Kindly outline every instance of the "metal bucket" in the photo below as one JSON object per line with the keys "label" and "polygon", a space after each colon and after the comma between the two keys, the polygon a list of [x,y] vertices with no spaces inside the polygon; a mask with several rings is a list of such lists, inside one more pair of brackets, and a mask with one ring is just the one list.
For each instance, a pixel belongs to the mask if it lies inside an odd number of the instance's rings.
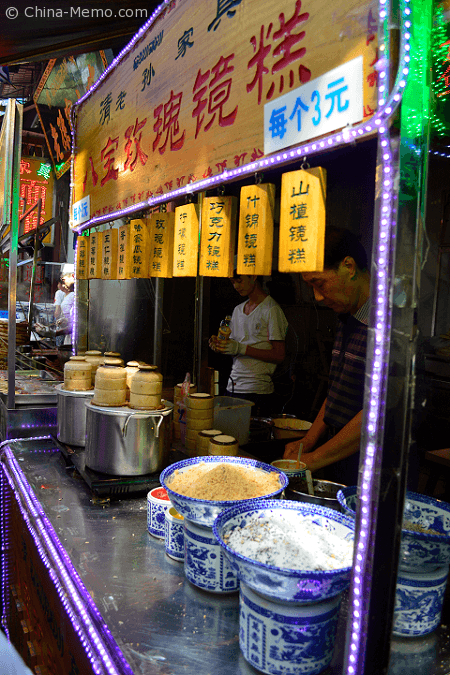
{"label": "metal bucket", "polygon": [[90,402],[85,403],[87,411],[86,420],[86,441],[85,464],[93,470],[112,475],[131,476],[149,474],[162,470],[167,464],[170,449],[173,406],[170,402],[164,401],[165,407],[160,410],[136,411],[126,407],[102,407],[94,405]]}
{"label": "metal bucket", "polygon": [[57,438],[63,443],[70,445],[81,446],[85,446],[86,428],[86,402],[94,396],[94,390],[84,391],[68,391],[63,389],[63,383],[55,387],[57,394]]}
{"label": "metal bucket", "polygon": [[294,478],[290,480],[285,492],[285,498],[289,500],[306,502],[328,507],[340,511],[341,507],[337,499],[337,492],[347,486],[325,480],[317,479],[313,479],[314,495],[310,495],[308,491],[306,479],[302,478]]}

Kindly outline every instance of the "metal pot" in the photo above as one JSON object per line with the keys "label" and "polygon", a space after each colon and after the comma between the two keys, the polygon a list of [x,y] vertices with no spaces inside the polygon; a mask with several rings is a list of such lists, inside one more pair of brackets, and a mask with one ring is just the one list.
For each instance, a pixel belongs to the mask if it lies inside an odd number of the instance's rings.
{"label": "metal pot", "polygon": [[81,446],[85,446],[86,428],[86,409],[85,402],[92,398],[94,394],[94,390],[84,391],[68,391],[63,389],[63,383],[55,387],[57,394],[57,438],[63,443],[70,445]]}
{"label": "metal pot", "polygon": [[165,407],[160,410],[136,411],[126,407],[113,408],[96,406],[86,401],[86,441],[85,464],[93,470],[112,475],[130,476],[154,473],[164,468],[167,464],[171,439],[171,426],[173,414],[173,404],[164,400]]}
{"label": "metal pot", "polygon": [[314,495],[310,495],[308,491],[306,479],[302,478],[294,478],[289,480],[289,484],[285,491],[285,498],[289,500],[306,502],[328,507],[339,511],[341,508],[337,498],[337,492],[345,487],[341,484],[325,480],[317,479],[313,479]]}

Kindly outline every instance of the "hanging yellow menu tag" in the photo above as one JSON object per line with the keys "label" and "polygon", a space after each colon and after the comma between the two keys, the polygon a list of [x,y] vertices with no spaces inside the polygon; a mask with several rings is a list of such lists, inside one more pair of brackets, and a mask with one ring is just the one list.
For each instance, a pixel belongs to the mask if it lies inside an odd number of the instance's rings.
{"label": "hanging yellow menu tag", "polygon": [[280,215],[279,262],[278,268],[280,272],[300,272],[323,271],[324,250],[326,186],[326,170],[320,167],[311,169],[294,171],[282,175]]}
{"label": "hanging yellow menu tag", "polygon": [[274,226],[275,184],[259,184],[258,185],[244,186],[240,193],[240,211],[238,241],[237,268],[237,273],[245,275],[270,275],[272,270],[273,232]]}
{"label": "hanging yellow menu tag", "polygon": [[235,241],[237,198],[230,196],[219,196],[215,197],[204,198],[202,206],[202,227],[199,274],[203,276],[228,277],[233,276]]}
{"label": "hanging yellow menu tag", "polygon": [[149,239],[147,222],[142,219],[137,219],[130,222],[130,237],[129,254],[131,262],[131,278],[148,278],[148,251]]}
{"label": "hanging yellow menu tag", "polygon": [[173,267],[173,277],[193,277],[197,276],[198,262],[198,251],[199,229],[198,206],[192,203],[175,208],[174,236]]}
{"label": "hanging yellow menu tag", "polygon": [[130,234],[130,224],[126,224],[119,227],[118,232],[118,251],[117,274],[118,280],[131,279],[131,256],[130,243],[131,239]]}
{"label": "hanging yellow menu tag", "polygon": [[76,275],[77,279],[88,279],[88,267],[89,245],[89,236],[78,236],[77,241],[77,262]]}
{"label": "hanging yellow menu tag", "polygon": [[89,239],[89,260],[88,275],[89,279],[101,278],[102,256],[102,250],[103,232],[91,232]]}
{"label": "hanging yellow menu tag", "polygon": [[117,279],[117,263],[118,241],[118,229],[111,229],[103,231],[102,263],[101,278],[107,280]]}
{"label": "hanging yellow menu tag", "polygon": [[159,277],[172,278],[173,274],[173,252],[175,212],[153,213],[148,220],[149,238],[150,242],[149,249],[149,277]]}

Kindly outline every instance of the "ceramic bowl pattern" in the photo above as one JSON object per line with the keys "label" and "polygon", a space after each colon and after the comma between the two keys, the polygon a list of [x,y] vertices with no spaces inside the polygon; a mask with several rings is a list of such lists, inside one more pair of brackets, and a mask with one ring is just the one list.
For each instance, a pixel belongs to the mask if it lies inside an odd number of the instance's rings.
{"label": "ceramic bowl pattern", "polygon": [[264,496],[264,499],[279,497],[288,484],[288,478],[284,473],[268,464],[255,460],[236,457],[208,456],[210,457],[197,457],[188,459],[172,464],[163,471],[160,476],[160,482],[166,489],[171,501],[178,512],[191,521],[201,525],[211,527],[216,517],[224,510],[239,503],[245,504],[252,503],[254,499],[222,501],[203,500],[189,497],[173,492],[170,488],[170,479],[175,471],[186,471],[196,464],[205,463],[228,463],[241,466],[257,468],[264,471],[278,473],[280,478],[280,488],[274,492]]}
{"label": "ceramic bowl pattern", "polygon": [[[402,529],[400,556],[400,570],[405,571],[423,573],[450,564],[450,504],[419,493],[408,491],[406,495],[404,514],[404,519],[423,528],[433,530],[441,534],[430,534],[423,532],[416,532],[406,528]],[[340,504],[345,513],[354,517],[356,513],[357,497],[357,486],[351,486],[339,491],[337,497]]]}
{"label": "ceramic bowl pattern", "polygon": [[246,584],[241,583],[240,592],[240,631],[239,635],[240,647],[245,659],[258,670],[269,675],[315,675],[328,666],[333,656],[340,601],[339,597],[312,605],[298,606],[292,607],[268,601],[252,591]]}
{"label": "ceramic bowl pattern", "polygon": [[165,550],[168,556],[179,561],[184,561],[184,524],[183,520],[173,515],[174,508],[168,508],[165,513]]}
{"label": "ceramic bowl pattern", "polygon": [[438,569],[428,574],[410,574],[400,571],[397,580],[394,614],[393,634],[400,636],[422,636],[430,633],[439,626],[442,612],[444,596],[449,570],[449,566]]}
{"label": "ceramic bowl pattern", "polygon": [[233,551],[223,540],[224,534],[235,527],[245,525],[245,517],[256,512],[262,516],[281,509],[294,511],[296,517],[312,516],[316,523],[346,540],[354,540],[354,521],[335,510],[311,504],[293,501],[255,500],[250,504],[241,503],[219,515],[213,525],[213,532],[237,574],[239,579],[257,593],[268,599],[280,602],[301,604],[318,602],[339,595],[348,587],[351,573],[351,566],[335,570],[319,571],[286,569],[258,562]]}
{"label": "ceramic bowl pattern", "polygon": [[237,591],[239,587],[239,583],[236,572],[228,561],[216,539],[210,527],[202,526],[185,519],[184,524],[185,557],[184,562],[184,570],[186,578],[193,584],[198,587],[213,593],[231,593]]}
{"label": "ceramic bowl pattern", "polygon": [[436,633],[432,633],[422,637],[416,637],[412,640],[407,636],[393,636],[391,642],[391,646],[388,675],[424,675],[430,675],[433,671],[437,659],[438,647],[438,639]]}
{"label": "ceramic bowl pattern", "polygon": [[162,488],[155,488],[148,493],[147,498],[147,528],[149,533],[156,538],[163,539],[165,538],[165,514],[168,507],[170,507],[170,501],[165,499],[161,499],[156,496],[161,489]]}
{"label": "ceramic bowl pattern", "polygon": [[306,464],[300,461],[298,469],[297,466],[297,460],[289,460],[281,459],[273,461],[270,465],[282,471],[290,478],[304,478],[306,475]]}

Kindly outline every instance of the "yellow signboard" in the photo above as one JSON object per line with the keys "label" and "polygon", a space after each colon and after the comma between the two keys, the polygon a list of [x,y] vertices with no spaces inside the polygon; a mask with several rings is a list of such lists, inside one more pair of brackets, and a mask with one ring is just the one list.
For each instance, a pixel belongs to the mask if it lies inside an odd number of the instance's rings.
{"label": "yellow signboard", "polygon": [[199,275],[206,276],[228,277],[233,276],[236,221],[237,198],[230,196],[220,196],[209,198],[204,198],[202,206],[202,227]]}
{"label": "yellow signboard", "polygon": [[150,243],[149,248],[149,276],[171,278],[173,275],[173,253],[175,212],[166,212],[164,213],[153,213],[148,220],[149,236]]}
{"label": "yellow signboard", "polygon": [[258,184],[242,187],[240,195],[240,209],[237,262],[237,273],[247,275],[270,275],[272,270],[273,232],[274,226],[275,184]]}
{"label": "yellow signboard", "polygon": [[89,248],[89,236],[80,236],[77,240],[77,260],[76,275],[77,279],[88,279],[88,270]]}
{"label": "yellow signboard", "polygon": [[97,278],[101,278],[102,258],[102,247],[103,233],[99,232],[91,232],[89,239],[89,271],[88,275],[89,279]]}
{"label": "yellow signboard", "polygon": [[129,258],[131,262],[130,266],[132,278],[148,278],[148,273],[149,263],[148,256],[149,236],[148,227],[146,221],[141,219],[137,219],[130,222],[130,238],[128,252]]}
{"label": "yellow signboard", "polygon": [[130,235],[130,224],[126,224],[119,227],[118,232],[118,250],[117,273],[118,280],[131,279],[131,266],[130,243],[131,238]]}
{"label": "yellow signboard", "polygon": [[363,93],[364,119],[370,119],[377,107],[377,72],[374,67],[377,58],[376,7],[372,0],[338,0],[334,2],[289,0],[232,0],[228,2],[213,0],[171,0],[158,16],[124,52],[117,63],[76,107],[73,204],[90,196],[90,218],[102,216],[119,217],[124,208],[142,210],[142,204],[152,198],[255,161],[264,155],[264,105],[345,63],[361,55],[363,59],[364,85]]}
{"label": "yellow signboard", "polygon": [[198,265],[199,233],[198,205],[192,203],[175,208],[175,214],[174,237],[174,250],[173,277],[192,277],[197,276]]}
{"label": "yellow signboard", "polygon": [[320,167],[312,169],[283,173],[281,192],[279,250],[279,272],[306,272],[323,270],[325,221],[326,181],[326,170]]}
{"label": "yellow signboard", "polygon": [[117,279],[117,266],[118,244],[118,229],[110,229],[103,232],[102,261],[101,277],[108,280]]}

